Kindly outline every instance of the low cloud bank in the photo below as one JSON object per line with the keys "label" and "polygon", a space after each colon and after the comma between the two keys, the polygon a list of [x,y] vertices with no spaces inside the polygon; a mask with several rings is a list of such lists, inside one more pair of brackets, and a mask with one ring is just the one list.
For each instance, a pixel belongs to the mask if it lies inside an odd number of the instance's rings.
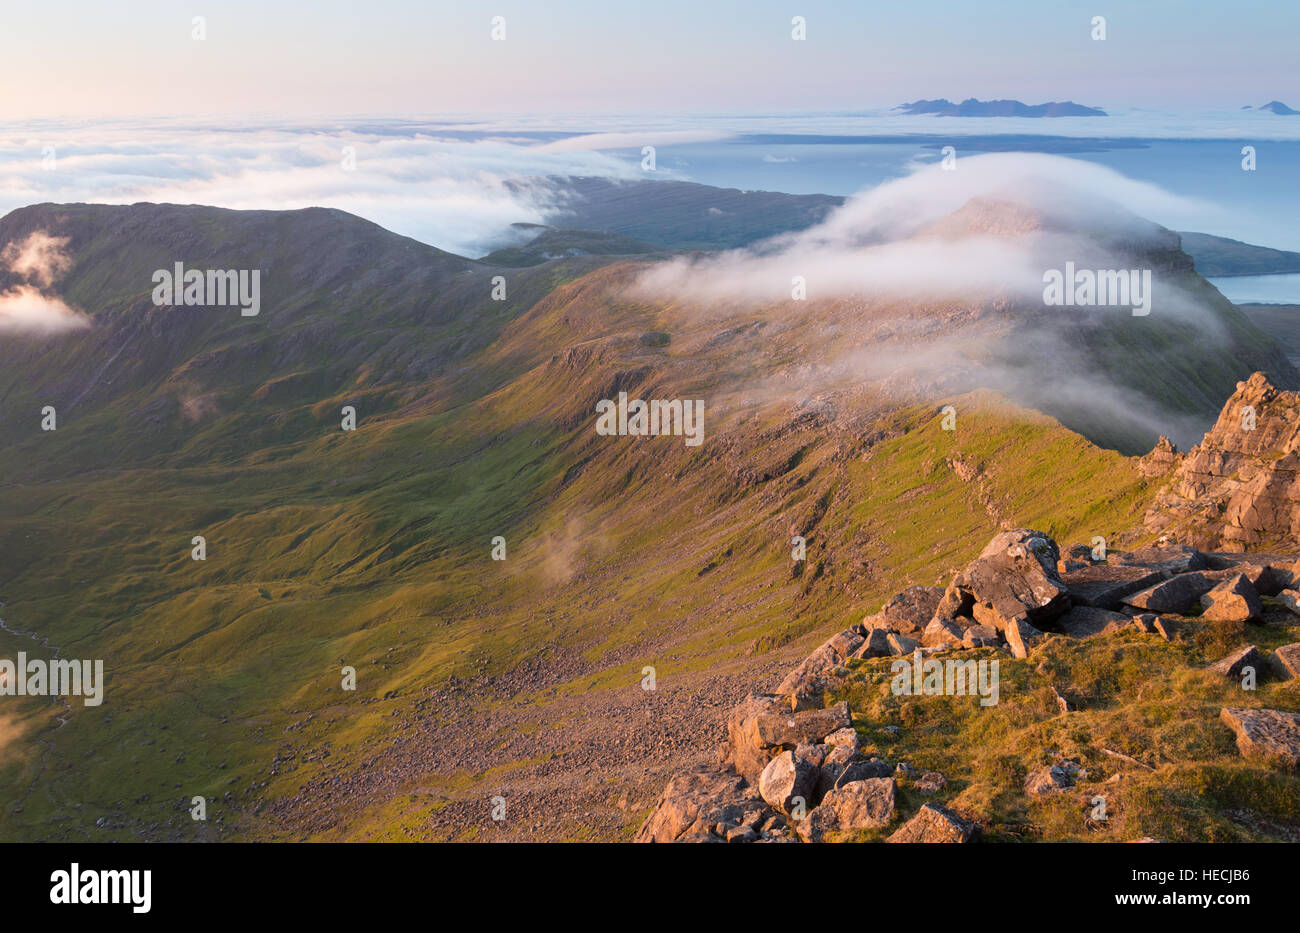
{"label": "low cloud bank", "polygon": [[641,177],[638,163],[601,151],[620,142],[612,137],[578,137],[548,146],[533,137],[489,136],[414,126],[397,129],[385,126],[307,127],[280,129],[195,127],[152,122],[145,124],[107,124],[93,128],[52,125],[29,137],[9,133],[0,141],[1,213],[36,202],[134,203],[143,201],[209,205],[235,209],[285,210],[319,206],[341,209],[418,240],[461,255],[478,257],[502,245],[513,222],[541,223],[556,208],[554,187],[542,180],[549,175],[581,175],[631,179]]}
{"label": "low cloud bank", "polygon": [[[1202,419],[1172,409],[1137,389],[1143,374],[1131,368],[1137,360],[1153,372],[1172,372],[1186,361],[1162,353],[1221,355],[1229,336],[1217,311],[1202,297],[1186,290],[1187,277],[1159,266],[1170,258],[1177,239],[1143,217],[1196,208],[1186,200],[1091,163],[1049,155],[993,154],[961,158],[950,172],[935,164],[855,196],[819,225],[738,251],[665,263],[647,270],[636,286],[642,298],[666,302],[699,320],[770,312],[776,328],[798,327],[801,319],[836,322],[835,350],[803,369],[795,383],[784,373],[779,392],[814,394],[867,382],[915,396],[987,387],[1076,425],[1098,426],[1108,440],[1134,449],[1163,432],[1185,445],[1199,439]],[[1125,270],[1124,283],[1151,281],[1150,293],[1126,306],[1052,306],[1045,299],[1045,275],[1073,270]],[[1177,335],[1177,347],[1163,349],[1152,328]],[[818,300],[847,300],[849,304],[830,316]],[[1118,342],[1089,340],[1104,329]],[[1154,273],[1129,278],[1134,269]]]}

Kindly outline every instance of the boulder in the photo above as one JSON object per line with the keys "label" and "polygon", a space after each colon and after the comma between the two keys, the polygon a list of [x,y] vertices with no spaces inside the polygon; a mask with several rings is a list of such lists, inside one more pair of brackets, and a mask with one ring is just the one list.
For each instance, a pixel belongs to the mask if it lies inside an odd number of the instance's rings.
{"label": "boulder", "polygon": [[758,793],[772,808],[788,814],[797,807],[810,808],[814,806],[815,787],[823,767],[820,762],[809,758],[804,754],[806,748],[799,748],[795,751],[784,751],[769,762],[758,780]]}
{"label": "boulder", "polygon": [[1156,584],[1163,579],[1162,574],[1142,566],[1127,566],[1105,563],[1098,563],[1078,570],[1065,572],[1060,577],[1066,586],[1073,604],[1113,610],[1118,609],[1124,597]]}
{"label": "boulder", "polygon": [[850,727],[845,727],[830,733],[823,738],[828,745],[839,747],[844,746],[849,748],[851,752],[857,752],[860,746],[860,738],[856,730]]}
{"label": "boulder", "polygon": [[1263,658],[1255,646],[1248,646],[1237,650],[1220,660],[1209,666],[1210,671],[1223,676],[1233,678],[1239,678],[1245,668],[1254,668],[1258,673],[1263,662]]}
{"label": "boulder", "polygon": [[763,771],[758,782],[759,794],[771,807],[789,815],[797,808],[810,809],[816,804],[814,799],[820,775],[820,762],[816,762],[803,754],[801,750],[783,752],[772,759]]}
{"label": "boulder", "polygon": [[920,642],[907,636],[896,633],[891,633],[888,637],[888,641],[891,655],[896,656],[908,656],[921,646]]}
{"label": "boulder", "polygon": [[918,638],[932,618],[944,594],[944,589],[936,587],[912,586],[896,595],[886,602],[879,613],[888,627],[899,633]]}
{"label": "boulder", "polygon": [[923,794],[931,794],[936,793],[946,785],[946,779],[943,774],[936,771],[926,771],[914,780],[913,785],[914,789]]}
{"label": "boulder", "polygon": [[1178,575],[1122,598],[1122,602],[1133,607],[1157,613],[1166,613],[1186,614],[1199,605],[1200,598],[1213,587],[1214,583],[1198,571]]}
{"label": "boulder", "polygon": [[1300,771],[1300,714],[1270,709],[1223,708],[1219,718],[1236,733],[1238,750],[1243,757],[1276,767]]}
{"label": "boulder", "polygon": [[1024,790],[1027,795],[1033,797],[1044,796],[1060,792],[1070,787],[1072,782],[1069,770],[1058,764],[1033,770],[1028,774],[1024,783]]}
{"label": "boulder", "polygon": [[1069,609],[1069,594],[1057,570],[1059,553],[1055,542],[1044,533],[1027,529],[999,533],[966,569],[954,577],[936,611],[939,617],[971,616],[979,623],[992,625],[1001,631],[1017,619],[1033,626],[1049,623]]}
{"label": "boulder", "polygon": [[854,653],[853,657],[862,658],[885,657],[891,654],[889,639],[891,633],[889,629],[881,627],[871,627],[866,629],[864,642]]}
{"label": "boulder", "polygon": [[933,803],[925,803],[917,813],[886,840],[890,843],[968,843],[978,838],[979,830],[976,824],[964,819],[952,811]]}
{"label": "boulder", "polygon": [[863,634],[856,628],[850,628],[832,636],[807,657],[800,665],[790,672],[778,687],[776,693],[814,702],[820,698],[831,684],[839,679],[838,671],[846,658],[850,657],[864,642]]}
{"label": "boulder", "polygon": [[1167,641],[1174,641],[1180,634],[1182,627],[1181,623],[1173,619],[1166,617],[1157,617],[1154,621],[1154,628],[1159,635]]}
{"label": "boulder", "polygon": [[751,695],[730,711],[727,721],[728,743],[728,758],[739,774],[752,784],[756,784],[760,775],[771,759],[784,750],[792,750],[800,745],[820,742],[829,734],[852,726],[847,703],[841,702],[830,708],[793,712],[781,706],[780,698],[772,695]]}
{"label": "boulder", "polygon": [[1131,625],[1145,634],[1156,634],[1156,629],[1155,623],[1160,617],[1153,613],[1140,613],[1132,618]]}
{"label": "boulder", "polygon": [[963,646],[968,648],[991,647],[997,647],[1001,642],[1001,637],[997,629],[990,625],[977,624],[967,628],[963,634],[962,642]]}
{"label": "boulder", "polygon": [[818,800],[835,787],[851,781],[888,776],[894,771],[887,763],[876,757],[866,758],[850,750],[848,746],[837,746],[827,758],[821,767],[815,794]]}
{"label": "boulder", "polygon": [[1275,672],[1284,679],[1295,679],[1300,678],[1300,643],[1293,643],[1277,648],[1273,653],[1272,659]]}
{"label": "boulder", "polygon": [[1272,566],[1268,564],[1248,563],[1243,563],[1235,566],[1231,570],[1243,574],[1260,596],[1276,596],[1282,588],[1281,582],[1275,574]]}
{"label": "boulder", "polygon": [[701,767],[677,774],[669,782],[652,811],[634,837],[634,842],[723,841],[716,831],[718,824],[730,827],[743,825],[748,815],[757,814],[756,821],[768,812],[761,801],[757,800],[744,780],[737,774],[712,768]]}
{"label": "boulder", "polygon": [[963,630],[951,620],[935,618],[931,620],[923,631],[921,645],[925,647],[958,646],[963,643]]}
{"label": "boulder", "polygon": [[1259,595],[1244,574],[1238,574],[1233,577],[1215,586],[1201,597],[1202,617],[1208,621],[1223,622],[1243,622],[1259,617],[1263,610]]}
{"label": "boulder", "polygon": [[1145,548],[1127,553],[1114,553],[1107,560],[1121,566],[1137,566],[1169,576],[1205,569],[1208,565],[1205,556],[1197,549],[1185,544],[1171,544]]}
{"label": "boulder", "polygon": [[799,822],[795,828],[804,842],[822,842],[830,835],[855,832],[887,826],[893,816],[895,805],[895,785],[892,778],[881,777],[847,782],[829,792],[818,806],[808,813],[807,818]]}
{"label": "boulder", "polygon": [[1277,594],[1277,599],[1293,614],[1300,615],[1300,591],[1293,589],[1284,589]]}
{"label": "boulder", "polygon": [[1123,630],[1131,625],[1130,618],[1120,613],[1095,607],[1080,605],[1073,608],[1056,621],[1055,626],[1058,631],[1075,638],[1088,638],[1100,635],[1109,635]]}

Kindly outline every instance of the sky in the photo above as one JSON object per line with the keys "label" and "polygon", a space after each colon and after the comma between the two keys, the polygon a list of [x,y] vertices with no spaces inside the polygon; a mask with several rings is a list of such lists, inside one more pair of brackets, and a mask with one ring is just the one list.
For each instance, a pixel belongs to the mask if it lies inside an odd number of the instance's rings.
{"label": "sky", "polygon": [[[744,0],[627,2],[592,0],[430,2],[393,0],[286,2],[139,0],[117,5],[95,0],[6,0],[0,34],[0,122],[81,117],[238,115],[282,118],[369,114],[591,114],[812,111],[886,107],[917,98],[1014,97],[1031,103],[1067,99],[1099,107],[1226,108],[1283,99],[1300,108],[1295,51],[1300,5],[1292,0],[1142,0],[1138,2],[1043,0],[914,3]],[[1092,18],[1106,16],[1106,40],[1092,40]],[[491,39],[493,16],[505,17],[505,40]],[[807,39],[791,39],[793,17],[804,17]],[[193,39],[194,16],[205,17],[206,39]]]}

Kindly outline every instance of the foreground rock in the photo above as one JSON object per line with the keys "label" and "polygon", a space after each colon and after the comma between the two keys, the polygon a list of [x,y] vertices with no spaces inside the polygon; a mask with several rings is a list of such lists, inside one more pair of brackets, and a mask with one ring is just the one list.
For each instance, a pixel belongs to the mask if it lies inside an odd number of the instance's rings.
{"label": "foreground rock", "polygon": [[1300,642],[1278,647],[1273,654],[1274,669],[1277,674],[1284,679],[1300,679]]}
{"label": "foreground rock", "polygon": [[886,826],[892,819],[895,806],[895,781],[888,776],[848,782],[830,791],[818,806],[808,813],[807,818],[795,824],[798,834],[806,842],[821,842],[831,835],[857,832]]}
{"label": "foreground rock", "polygon": [[944,594],[944,590],[936,587],[913,586],[892,597],[883,607],[878,617],[888,628],[898,633],[919,639],[921,634],[932,618]]}
{"label": "foreground rock", "polygon": [[802,745],[817,744],[833,733],[851,727],[851,719],[847,704],[843,702],[827,709],[815,709],[792,712],[786,697],[784,707],[779,696],[752,694],[730,711],[727,722],[728,740],[727,758],[740,776],[756,787],[759,782],[759,777],[770,761],[784,751],[793,751]]}
{"label": "foreground rock", "polygon": [[1058,620],[1056,624],[1057,629],[1067,635],[1077,638],[1086,638],[1117,633],[1131,626],[1131,618],[1120,613],[1088,606],[1076,606]]}
{"label": "foreground rock", "polygon": [[1136,608],[1156,613],[1166,613],[1187,614],[1199,605],[1201,597],[1214,587],[1215,583],[1200,572],[1189,572],[1172,577],[1153,586],[1124,597],[1121,602]]}
{"label": "foreground rock", "polygon": [[976,560],[954,578],[936,609],[936,618],[969,618],[1005,633],[1015,622],[1024,623],[1028,628],[1019,628],[1017,637],[1026,641],[1041,627],[1055,620],[1070,607],[1070,597],[1057,569],[1060,556],[1056,543],[1046,534],[1028,528],[1000,533],[994,537]]}
{"label": "foreground rock", "polygon": [[1117,564],[1099,563],[1061,574],[1074,605],[1114,610],[1121,606],[1123,598],[1160,582],[1162,575],[1158,572],[1142,566],[1122,566]]}
{"label": "foreground rock", "polygon": [[979,833],[977,825],[962,818],[952,811],[933,803],[926,803],[915,816],[886,839],[890,843],[965,843],[977,840]]}
{"label": "foreground rock", "polygon": [[821,761],[815,759],[809,754],[810,748],[805,746],[793,751],[783,752],[770,762],[760,776],[758,787],[760,795],[767,804],[788,815],[796,809],[810,807],[821,775]]}
{"label": "foreground rock", "polygon": [[821,645],[787,676],[777,688],[777,694],[795,697],[798,704],[813,706],[818,705],[827,688],[841,676],[840,672],[845,661],[865,643],[862,631],[855,627],[836,634]]}
{"label": "foreground rock", "polygon": [[1246,646],[1235,651],[1224,658],[1209,666],[1210,671],[1225,677],[1238,678],[1248,668],[1258,672],[1263,662],[1263,657],[1255,646]]}
{"label": "foreground rock", "polygon": [[1300,714],[1269,709],[1253,709],[1223,708],[1219,718],[1236,733],[1238,749],[1243,757],[1275,767],[1300,771]]}
{"label": "foreground rock", "polygon": [[1208,565],[1205,556],[1196,548],[1183,544],[1169,544],[1138,549],[1132,552],[1115,554],[1112,558],[1115,564],[1121,566],[1134,566],[1169,577],[1193,571],[1206,569]]}
{"label": "foreground rock", "polygon": [[1243,622],[1257,618],[1262,614],[1263,608],[1259,594],[1244,574],[1237,575],[1215,586],[1201,597],[1201,603],[1203,608],[1202,617],[1208,621],[1223,622]]}
{"label": "foreground rock", "polygon": [[732,828],[754,827],[769,814],[762,801],[754,797],[746,782],[736,774],[709,768],[700,768],[681,773],[672,778],[657,802],[655,808],[634,837],[634,842],[724,842],[727,836],[717,833],[718,826]]}

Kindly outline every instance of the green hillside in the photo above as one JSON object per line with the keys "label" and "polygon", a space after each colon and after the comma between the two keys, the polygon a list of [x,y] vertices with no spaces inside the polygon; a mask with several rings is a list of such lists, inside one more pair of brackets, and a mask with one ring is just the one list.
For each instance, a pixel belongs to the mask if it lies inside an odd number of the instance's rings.
{"label": "green hillside", "polygon": [[[935,328],[950,326],[952,309],[880,308],[849,300],[817,304],[794,316],[774,307],[727,312],[649,301],[634,285],[645,264],[587,255],[515,270],[451,257],[337,212],[250,213],[145,205],[122,208],[44,205],[0,219],[0,241],[45,228],[68,237],[75,262],[60,285],[69,301],[93,314],[95,327],[69,336],[9,340],[0,349],[0,408],[8,441],[0,451],[0,657],[22,651],[105,660],[108,699],[99,707],[15,699],[0,722],[0,839],[628,838],[668,773],[694,760],[726,707],[824,637],[910,583],[936,581],[974,556],[1000,525],[1043,528],[1067,543],[1136,526],[1153,493],[1128,459],[986,390],[911,394],[859,379],[804,383],[802,366],[865,345],[887,352],[900,315],[932,314]],[[193,266],[264,268],[264,313],[253,319],[224,308],[154,308],[148,276],[178,254]],[[706,444],[689,448],[678,437],[600,437],[593,429],[594,403],[624,390],[634,397],[706,399]],[[501,793],[517,816],[495,825],[487,800]],[[39,409],[50,403],[60,412],[56,432],[40,431]],[[210,798],[208,822],[189,818],[194,795]],[[807,537],[807,562],[791,562],[791,535]],[[357,407],[357,431],[340,430],[342,406]],[[958,430],[942,430],[939,410],[954,405]],[[494,276],[506,277],[509,299],[491,300]],[[206,538],[207,560],[191,560],[193,536]],[[341,690],[343,667],[356,668],[356,691]],[[491,559],[494,537],[506,539],[506,560]],[[649,665],[659,686],[640,688]]]}

